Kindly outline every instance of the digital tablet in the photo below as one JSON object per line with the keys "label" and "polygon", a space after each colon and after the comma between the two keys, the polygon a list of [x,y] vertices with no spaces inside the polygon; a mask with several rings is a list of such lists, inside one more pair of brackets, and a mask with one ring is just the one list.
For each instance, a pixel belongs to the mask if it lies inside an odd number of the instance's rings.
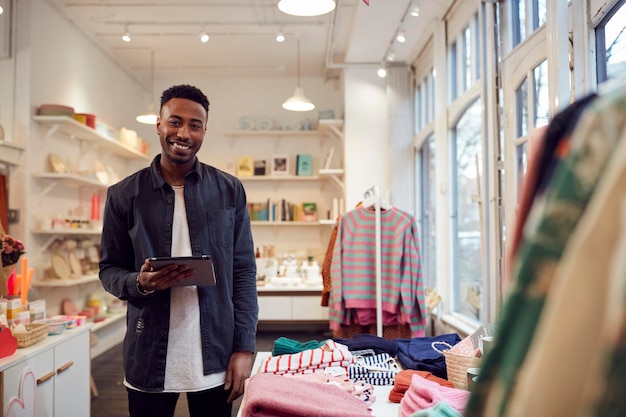
{"label": "digital tablet", "polygon": [[148,259],[152,267],[155,271],[172,264],[183,265],[195,270],[195,274],[194,276],[178,282],[173,286],[189,286],[193,285],[200,286],[216,286],[216,281],[212,259],[209,255],[204,255],[200,256],[165,257],[153,257]]}

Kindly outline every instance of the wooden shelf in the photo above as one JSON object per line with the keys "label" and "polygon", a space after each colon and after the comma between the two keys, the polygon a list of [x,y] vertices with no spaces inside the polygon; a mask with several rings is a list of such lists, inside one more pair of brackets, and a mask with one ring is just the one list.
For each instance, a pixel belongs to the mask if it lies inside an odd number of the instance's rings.
{"label": "wooden shelf", "polygon": [[91,128],[73,119],[66,116],[34,116],[34,120],[40,124],[50,126],[48,136],[52,135],[57,130],[72,138],[88,142],[92,142],[98,146],[112,151],[121,156],[129,158],[149,159],[147,155],[132,147],[102,134]]}
{"label": "wooden shelf", "polygon": [[83,228],[77,229],[68,228],[64,229],[42,229],[34,230],[30,233],[37,235],[44,235],[48,236],[55,235],[91,235],[95,236],[100,235],[102,231],[98,229],[91,229]]}
{"label": "wooden shelf", "polygon": [[242,182],[257,181],[317,181],[321,178],[318,176],[307,176],[285,175],[259,175],[257,176],[244,176],[238,177]]}
{"label": "wooden shelf", "polygon": [[85,275],[77,278],[63,279],[44,279],[40,281],[33,281],[32,285],[38,287],[69,287],[89,283],[96,282],[100,280],[98,274],[91,274],[89,275]]}
{"label": "wooden shelf", "polygon": [[259,130],[250,130],[248,131],[242,130],[238,131],[227,131],[223,133],[227,136],[236,137],[268,137],[273,136],[282,137],[286,136],[297,137],[307,137],[320,136],[320,132],[316,130],[303,131],[289,130],[269,130],[265,131]]}

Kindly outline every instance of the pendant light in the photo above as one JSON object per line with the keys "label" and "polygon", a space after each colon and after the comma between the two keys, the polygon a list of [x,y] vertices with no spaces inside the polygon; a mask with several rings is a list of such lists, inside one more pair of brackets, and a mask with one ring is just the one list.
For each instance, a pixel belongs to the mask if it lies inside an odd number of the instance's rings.
{"label": "pendant light", "polygon": [[294,95],[286,100],[283,104],[282,107],[287,110],[294,111],[309,111],[314,109],[315,105],[308,99],[304,95],[303,89],[300,84],[300,41],[298,37],[297,42],[297,84]]}
{"label": "pendant light", "polygon": [[317,16],[329,13],[335,9],[336,5],[334,0],[280,0],[278,4],[279,10],[286,14],[298,16]]}
{"label": "pendant light", "polygon": [[137,122],[145,124],[150,124],[155,125],[157,121],[158,116],[155,110],[154,103],[154,49],[151,52],[151,99],[148,107],[147,112],[141,114],[136,117]]}

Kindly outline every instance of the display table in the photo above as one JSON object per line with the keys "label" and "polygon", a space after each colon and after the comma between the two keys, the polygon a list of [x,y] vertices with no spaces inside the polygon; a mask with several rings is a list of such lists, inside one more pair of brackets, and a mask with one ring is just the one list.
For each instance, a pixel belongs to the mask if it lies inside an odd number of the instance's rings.
{"label": "display table", "polygon": [[[373,404],[372,409],[372,417],[382,417],[397,416],[399,415],[400,405],[399,403],[393,403],[388,401],[388,397],[390,392],[393,387],[392,385],[387,385],[383,386],[374,386],[376,400]],[[252,374],[258,373],[263,360],[271,356],[271,352],[258,352],[256,355],[252,370]],[[238,412],[237,417],[242,417],[242,411],[245,400],[245,394]]]}

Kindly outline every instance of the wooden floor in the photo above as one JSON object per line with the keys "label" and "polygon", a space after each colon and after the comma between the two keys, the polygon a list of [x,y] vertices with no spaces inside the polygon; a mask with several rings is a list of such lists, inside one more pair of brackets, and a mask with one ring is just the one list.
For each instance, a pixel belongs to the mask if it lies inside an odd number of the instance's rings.
{"label": "wooden floor", "polygon": [[[91,397],[91,417],[128,417],[127,396],[123,381],[122,347],[121,343],[92,361],[92,375],[99,395]],[[304,343],[311,340],[321,341],[331,336],[328,332],[318,329],[304,329],[300,331],[284,330],[260,330],[257,335],[257,351],[271,351],[275,340],[282,336]],[[185,395],[180,395],[174,417],[187,417],[188,414]],[[238,411],[241,399],[234,403],[232,416],[235,417]]]}

